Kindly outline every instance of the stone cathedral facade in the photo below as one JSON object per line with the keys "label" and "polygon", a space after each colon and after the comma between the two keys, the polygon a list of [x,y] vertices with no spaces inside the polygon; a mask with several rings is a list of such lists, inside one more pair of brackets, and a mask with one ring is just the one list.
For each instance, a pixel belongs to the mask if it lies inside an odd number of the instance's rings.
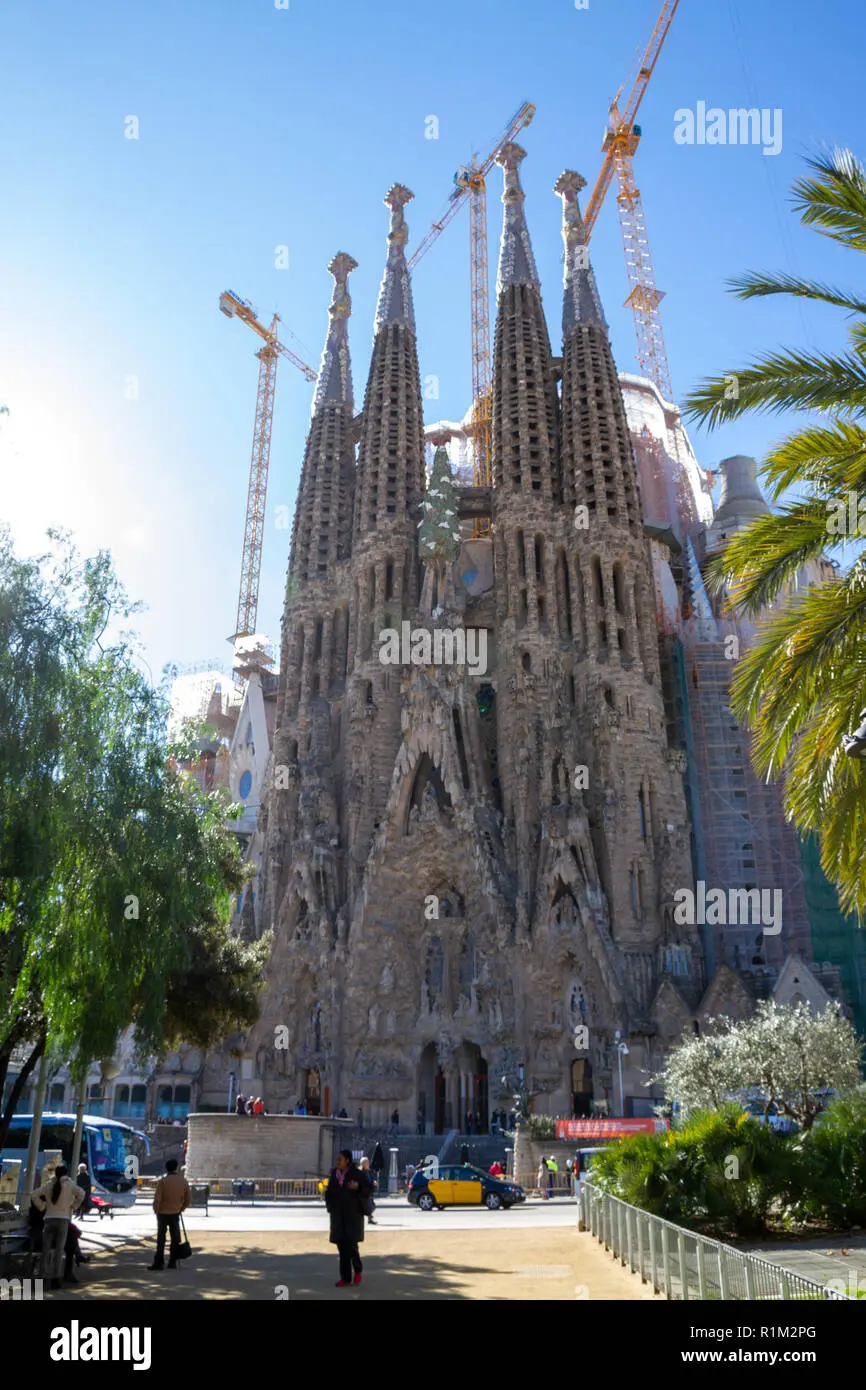
{"label": "stone cathedral facade", "polygon": [[[586,1115],[594,1099],[619,1112],[619,1063],[627,1109],[651,1114],[649,1081],[671,1040],[699,1018],[707,990],[699,928],[674,923],[674,891],[694,886],[681,752],[666,746],[651,559],[624,405],[579,211],[580,175],[567,171],[558,180],[565,259],[561,349],[552,347],[525,216],[519,169],[525,151],[511,143],[500,154],[505,184],[494,359],[492,488],[452,484],[444,449],[427,483],[415,317],[406,258],[408,189],[396,184],[387,195],[391,230],[362,412],[354,404],[348,336],[352,258],[340,253],[329,266],[335,285],[297,499],[285,610],[271,788],[265,803],[264,922],[275,934],[263,1017],[249,1041],[270,1109],[287,1108],[306,1095],[309,1106],[381,1124],[398,1108],[402,1127],[436,1133],[508,1108],[521,1074],[539,1112]],[[470,632],[486,667],[453,659]],[[400,633],[402,660],[383,661],[383,633]]]}

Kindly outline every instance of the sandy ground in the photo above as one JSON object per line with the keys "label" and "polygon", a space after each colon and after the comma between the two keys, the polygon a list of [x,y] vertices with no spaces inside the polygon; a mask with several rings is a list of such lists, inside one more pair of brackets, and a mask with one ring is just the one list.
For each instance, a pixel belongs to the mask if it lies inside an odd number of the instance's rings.
{"label": "sandy ground", "polygon": [[329,1245],[325,1233],[288,1231],[236,1233],[190,1232],[195,1256],[175,1271],[148,1272],[154,1242],[139,1240],[94,1255],[90,1263],[78,1267],[79,1284],[45,1296],[62,1302],[114,1299],[251,1299],[270,1302],[280,1297],[292,1299],[431,1300],[644,1300],[656,1297],[638,1278],[622,1268],[588,1233],[542,1228],[514,1231],[445,1232],[369,1231],[361,1250],[364,1266],[363,1285],[344,1290],[334,1287],[338,1275],[336,1249]]}

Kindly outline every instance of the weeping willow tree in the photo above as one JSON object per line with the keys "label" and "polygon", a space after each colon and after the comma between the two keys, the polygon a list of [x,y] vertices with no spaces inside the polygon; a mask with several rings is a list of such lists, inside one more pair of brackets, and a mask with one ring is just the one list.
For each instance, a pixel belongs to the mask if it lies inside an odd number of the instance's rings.
{"label": "weeping willow tree", "polygon": [[[732,708],[753,731],[753,756],[757,771],[771,781],[785,776],[785,810],[799,830],[819,836],[823,870],[838,888],[844,909],[866,908],[866,768],[859,757],[848,756],[844,740],[866,705],[866,360],[866,296],[795,276],[752,273],[730,282],[734,295],[743,300],[781,295],[836,307],[848,317],[848,347],[837,354],[782,349],[757,358],[746,366],[703,381],[686,399],[686,416],[714,427],[753,413],[797,412],[805,417],[801,426],[780,440],[761,465],[761,477],[778,511],[757,519],[733,537],[709,571],[710,587],[726,590],[733,608],[760,622],[754,643],[738,664],[732,684]],[[793,185],[794,206],[803,224],[851,251],[866,252],[866,169],[848,150],[837,150],[806,161],[808,172]],[[826,583],[803,590],[795,587],[799,571],[837,545],[841,567]],[[866,744],[857,739],[848,746],[858,755]]]}
{"label": "weeping willow tree", "polygon": [[119,1033],[134,1023],[139,1050],[157,1054],[182,1033],[200,1047],[255,1019],[264,943],[249,947],[230,937],[231,900],[247,879],[234,836],[226,827],[226,805],[218,793],[205,797],[169,756],[165,735],[167,704],[138,670],[128,636],[108,636],[133,612],[105,554],[82,563],[67,540],[57,537],[54,552],[30,563],[15,559],[8,535],[0,538],[0,1093],[15,1053],[24,1058],[0,1118],[0,1144],[28,1079],[45,1049],[71,1059],[73,1076],[80,1083],[92,1060],[112,1057]]}

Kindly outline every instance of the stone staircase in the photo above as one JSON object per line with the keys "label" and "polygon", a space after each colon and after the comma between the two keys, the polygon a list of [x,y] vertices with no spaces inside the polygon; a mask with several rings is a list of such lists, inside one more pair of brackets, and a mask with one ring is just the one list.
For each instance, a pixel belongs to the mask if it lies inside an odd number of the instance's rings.
{"label": "stone staircase", "polygon": [[468,1160],[470,1164],[486,1171],[496,1159],[505,1168],[506,1148],[513,1148],[513,1142],[500,1135],[479,1135],[469,1136],[452,1132],[443,1148],[440,1162],[448,1164],[461,1163],[464,1144],[468,1150]]}
{"label": "stone staircase", "polygon": [[445,1159],[444,1152],[453,1142],[457,1131],[451,1131],[445,1135],[419,1135],[415,1132],[391,1133],[387,1127],[355,1128],[340,1132],[338,1148],[346,1147],[372,1158],[377,1141],[381,1146],[386,1165],[382,1177],[382,1186],[386,1191],[391,1148],[397,1148],[397,1170],[401,1181],[407,1165],[418,1166],[423,1159],[430,1155],[437,1155],[441,1164],[447,1161],[459,1161],[459,1139],[458,1144],[458,1159]]}

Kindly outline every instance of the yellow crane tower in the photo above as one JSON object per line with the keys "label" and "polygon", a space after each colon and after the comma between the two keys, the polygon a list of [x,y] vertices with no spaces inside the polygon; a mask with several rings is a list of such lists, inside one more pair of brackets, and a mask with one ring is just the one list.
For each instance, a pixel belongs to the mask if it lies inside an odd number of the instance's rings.
{"label": "yellow crane tower", "polygon": [[470,210],[470,267],[474,481],[476,486],[490,486],[491,476],[492,378],[489,308],[486,177],[503,145],[514,139],[521,129],[531,123],[536,107],[524,102],[512,117],[504,134],[489,154],[479,163],[477,154],[473,156],[471,165],[461,167],[454,177],[455,188],[443,215],[429,230],[407,263],[413,269],[468,199]]}
{"label": "yellow crane tower", "polygon": [[279,355],[283,356],[302,372],[308,381],[315,382],[317,373],[279,340],[277,335],[278,315],[274,315],[269,329],[259,321],[251,303],[228,289],[220,295],[220,310],[229,317],[240,317],[264,342],[256,354],[260,363],[248,491],[236,625],[233,640],[253,634],[256,629],[258,598],[276,379],[276,371]]}
{"label": "yellow crane tower", "polygon": [[625,83],[611,103],[602,146],[605,157],[597,182],[586,207],[583,222],[589,239],[606,193],[615,173],[618,187],[617,200],[628,276],[631,288],[625,303],[633,309],[637,343],[637,357],[643,373],[654,381],[666,401],[673,397],[659,306],[664,293],[657,290],[640,191],[635,180],[633,161],[641,136],[641,128],[634,122],[680,0],[664,0],[655,28],[638,65],[638,71],[624,104],[620,104]]}

